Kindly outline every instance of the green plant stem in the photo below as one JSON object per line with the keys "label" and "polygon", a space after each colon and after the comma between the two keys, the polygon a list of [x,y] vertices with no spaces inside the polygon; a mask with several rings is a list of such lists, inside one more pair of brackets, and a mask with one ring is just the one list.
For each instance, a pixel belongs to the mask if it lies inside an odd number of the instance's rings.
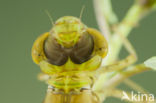
{"label": "green plant stem", "polygon": [[[145,13],[149,13],[152,9],[146,9],[142,6],[135,2],[132,6],[128,11],[126,15],[119,25],[117,26],[116,27],[112,35],[109,35],[113,32],[110,30],[110,26],[117,23],[118,21],[116,16],[112,9],[110,0],[94,0],[95,10],[96,16],[100,29],[104,35],[104,36],[109,37],[108,43],[109,45],[109,50],[107,58],[104,59],[104,65],[108,65],[112,63],[118,59],[119,53],[121,49],[122,45],[122,41],[118,35],[117,34],[119,33],[124,36],[127,37],[135,26],[136,26],[141,19],[145,14]],[[101,76],[95,81],[93,88],[94,91],[100,91],[104,89],[106,87],[117,86],[115,85],[121,82],[122,82],[124,77],[121,76],[124,76],[119,74],[117,75],[113,75],[113,77],[109,76],[109,73],[106,73],[106,74],[99,75]],[[125,77],[133,75],[136,73],[140,72],[140,67],[137,72],[136,69],[131,74],[131,71],[125,72],[126,73],[130,73],[129,75],[125,73]],[[104,96],[103,93],[100,97],[104,100]],[[106,25],[103,25],[104,24]],[[146,68],[145,69],[146,71]],[[108,86],[105,86],[106,85]]]}
{"label": "green plant stem", "polygon": [[125,17],[121,23],[116,27],[113,35],[112,36],[111,41],[110,39],[109,52],[108,57],[105,63],[106,64],[108,65],[109,64],[113,62],[118,59],[119,53],[120,51],[122,46],[122,42],[121,38],[116,34],[119,33],[126,37],[127,37],[133,28],[137,25],[139,21],[142,16],[143,10],[144,12],[143,8],[142,8],[138,5],[134,4],[130,9]]}
{"label": "green plant stem", "polygon": [[116,24],[118,21],[118,19],[116,15],[113,10],[111,2],[111,0],[98,0],[102,2],[99,3],[102,3],[100,4],[104,6],[101,6],[101,8],[103,12],[106,19],[110,25]]}
{"label": "green plant stem", "polygon": [[[120,50],[122,46],[122,42],[120,38],[116,33],[120,33],[124,36],[128,36],[128,35],[132,29],[138,22],[139,21],[143,11],[143,9],[139,6],[135,4],[130,8],[130,9],[125,17],[121,23],[117,26],[116,30],[110,39],[109,46],[109,50],[107,58],[104,61],[104,65],[108,65],[114,62],[118,57]],[[103,82],[105,82],[107,77],[106,76],[104,73],[103,75],[101,75],[95,83],[94,88],[94,90],[98,90],[102,89],[104,84],[106,84]]]}
{"label": "green plant stem", "polygon": [[[111,9],[111,5],[109,1],[111,0],[93,0],[94,7],[96,18],[99,28],[101,32],[106,38],[109,42],[109,39],[111,35],[110,36],[111,32],[109,26],[109,22],[108,17],[112,17],[110,15],[112,14]],[[110,16],[105,16],[108,15]],[[112,20],[114,19],[109,19]]]}

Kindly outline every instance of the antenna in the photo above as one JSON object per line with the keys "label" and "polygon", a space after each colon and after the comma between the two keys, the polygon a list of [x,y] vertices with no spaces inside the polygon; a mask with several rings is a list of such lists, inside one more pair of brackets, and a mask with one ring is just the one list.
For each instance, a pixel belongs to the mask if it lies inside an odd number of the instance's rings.
{"label": "antenna", "polygon": [[52,25],[54,26],[54,22],[53,19],[50,14],[48,10],[45,10],[45,12],[48,16],[50,20]]}
{"label": "antenna", "polygon": [[83,5],[80,13],[80,18],[79,16],[80,20],[81,20],[85,7],[85,5]]}

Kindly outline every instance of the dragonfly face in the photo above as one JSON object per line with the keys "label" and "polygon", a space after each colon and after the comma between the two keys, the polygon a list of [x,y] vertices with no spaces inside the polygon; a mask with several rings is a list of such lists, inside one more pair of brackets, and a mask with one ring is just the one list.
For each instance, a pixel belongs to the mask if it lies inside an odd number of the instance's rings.
{"label": "dragonfly face", "polygon": [[93,83],[94,75],[94,71],[99,68],[101,64],[102,58],[104,58],[107,54],[108,47],[105,39],[97,30],[89,28],[82,23],[78,18],[69,16],[66,16],[61,18],[57,20],[50,32],[46,33],[45,33],[38,38],[35,42],[32,49],[32,57],[35,63],[39,65],[43,73],[49,75],[49,79],[47,79],[48,84],[62,91],[62,90],[67,94],[74,90],[79,90],[83,87],[87,86],[91,86]]}
{"label": "dragonfly face", "polygon": [[81,24],[81,21],[77,18],[69,16],[64,16],[66,17],[63,17],[57,20],[54,27],[52,28],[51,33],[52,34],[55,39],[56,37],[57,42],[61,45],[65,47],[70,47],[76,44],[79,40],[83,33],[84,31],[85,33],[86,27],[82,22]]}

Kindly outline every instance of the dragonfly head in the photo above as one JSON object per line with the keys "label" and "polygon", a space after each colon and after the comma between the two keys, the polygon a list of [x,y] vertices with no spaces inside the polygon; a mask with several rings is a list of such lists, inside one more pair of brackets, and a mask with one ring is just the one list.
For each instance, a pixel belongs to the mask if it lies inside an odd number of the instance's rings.
{"label": "dragonfly head", "polygon": [[64,16],[66,17],[62,17],[55,22],[54,26],[51,31],[51,33],[56,39],[58,43],[65,47],[71,47],[75,45],[79,40],[81,36],[83,33],[84,32],[85,32],[87,27],[81,22],[79,18],[74,17],[70,16]]}

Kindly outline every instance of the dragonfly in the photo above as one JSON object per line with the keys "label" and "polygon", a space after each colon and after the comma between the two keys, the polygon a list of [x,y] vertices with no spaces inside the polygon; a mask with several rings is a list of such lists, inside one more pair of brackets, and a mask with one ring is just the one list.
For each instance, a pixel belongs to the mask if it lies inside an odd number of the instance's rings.
{"label": "dragonfly", "polygon": [[[71,16],[65,16],[60,18],[54,23],[52,28],[50,31],[40,35],[34,43],[32,49],[32,58],[35,63],[41,68],[41,72],[38,76],[39,79],[46,82],[48,85],[47,93],[43,102],[44,103],[102,103],[106,98],[111,96],[122,99],[123,95],[131,96],[131,94],[115,87],[124,81],[128,86],[142,93],[148,93],[144,89],[129,79],[129,77],[138,73],[150,70],[152,69],[143,64],[133,65],[137,60],[137,56],[135,50],[127,38],[122,35],[119,31],[116,35],[122,42],[129,54],[128,56],[121,60],[114,61],[107,65],[101,65],[107,61],[107,56],[111,55],[109,47],[109,42],[103,34],[97,30],[89,27],[82,22],[80,18],[75,17]],[[139,103],[147,103],[146,99],[144,99]],[[129,102],[131,101],[125,100]]]}

